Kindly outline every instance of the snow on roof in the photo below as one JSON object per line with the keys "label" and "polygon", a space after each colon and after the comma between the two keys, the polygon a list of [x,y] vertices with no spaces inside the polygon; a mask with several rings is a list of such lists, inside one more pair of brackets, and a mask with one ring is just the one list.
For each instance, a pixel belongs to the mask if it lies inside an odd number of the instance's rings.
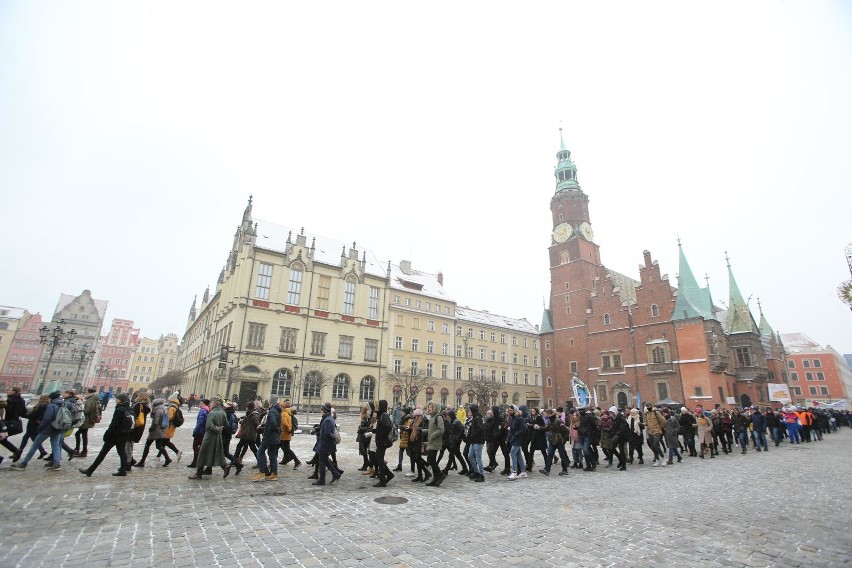
{"label": "snow on roof", "polygon": [[26,311],[26,308],[20,308],[9,306],[0,306],[0,317],[12,319],[21,319]]}
{"label": "snow on roof", "polygon": [[[54,316],[66,307],[77,298],[80,296],[76,295],[61,294],[58,304],[54,312]],[[105,300],[100,300],[92,298],[100,320],[104,322],[106,310],[109,302]]]}
{"label": "snow on roof", "polygon": [[456,307],[456,315],[458,320],[485,325],[494,326],[526,333],[538,333],[535,327],[525,319],[518,319],[501,316],[482,310],[476,310],[466,307]]}
{"label": "snow on roof", "polygon": [[784,334],[781,334],[781,339],[784,346],[789,353],[804,352],[811,352],[824,349],[818,343],[803,333],[788,333]]}
{"label": "snow on roof", "polygon": [[[284,253],[289,235],[292,242],[296,241],[297,235],[302,234],[299,230],[258,219],[253,219],[257,224],[257,230],[256,247],[275,252]],[[309,248],[314,241],[315,245],[314,262],[339,267],[341,254],[344,248],[350,248],[346,243],[318,235],[304,234]],[[365,270],[368,274],[381,277],[386,277],[386,263],[381,262],[371,250],[359,249],[359,261],[366,252],[365,259],[366,263]]]}
{"label": "snow on roof", "polygon": [[447,294],[445,289],[438,280],[437,275],[414,270],[408,265],[405,270],[399,265],[391,264],[391,272],[390,287],[395,290],[407,291],[411,291],[434,298],[449,302],[455,301]]}

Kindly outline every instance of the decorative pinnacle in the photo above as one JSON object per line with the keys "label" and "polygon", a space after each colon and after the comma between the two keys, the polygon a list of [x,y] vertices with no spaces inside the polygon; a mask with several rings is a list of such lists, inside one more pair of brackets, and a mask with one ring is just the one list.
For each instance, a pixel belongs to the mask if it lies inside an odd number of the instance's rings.
{"label": "decorative pinnacle", "polygon": [[727,251],[725,251],[725,257],[727,266],[730,270],[731,266],[729,258]]}

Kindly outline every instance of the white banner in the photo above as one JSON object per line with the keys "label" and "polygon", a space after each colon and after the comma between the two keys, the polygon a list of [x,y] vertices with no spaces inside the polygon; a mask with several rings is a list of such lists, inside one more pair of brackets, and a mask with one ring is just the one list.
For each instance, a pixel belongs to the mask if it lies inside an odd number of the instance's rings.
{"label": "white banner", "polygon": [[821,402],[813,399],[812,403],[814,408],[820,409],[845,410],[846,408],[846,400],[841,400],[830,403]]}
{"label": "white banner", "polygon": [[769,398],[770,401],[776,401],[784,403],[788,403],[791,402],[789,387],[785,384],[767,383]]}

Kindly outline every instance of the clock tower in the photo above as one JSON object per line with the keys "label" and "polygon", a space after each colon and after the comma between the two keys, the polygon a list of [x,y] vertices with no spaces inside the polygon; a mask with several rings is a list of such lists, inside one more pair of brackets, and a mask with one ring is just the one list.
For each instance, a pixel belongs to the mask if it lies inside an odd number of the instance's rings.
{"label": "clock tower", "polygon": [[544,364],[544,399],[551,398],[563,405],[570,395],[572,373],[586,376],[589,365],[587,343],[588,321],[592,300],[595,296],[596,284],[606,277],[605,268],[601,265],[599,247],[595,243],[588,207],[589,199],[579,185],[576,166],[571,158],[571,153],[565,146],[560,128],[560,149],[556,155],[557,163],[555,168],[556,190],[550,202],[552,217],[551,243],[549,250],[551,281],[550,301],[542,323],[542,360]]}

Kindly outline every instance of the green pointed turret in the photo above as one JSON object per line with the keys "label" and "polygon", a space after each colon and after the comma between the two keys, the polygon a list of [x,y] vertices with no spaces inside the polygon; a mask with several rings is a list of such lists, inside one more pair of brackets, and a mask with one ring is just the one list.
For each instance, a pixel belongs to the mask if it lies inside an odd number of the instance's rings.
{"label": "green pointed turret", "polygon": [[713,319],[712,302],[709,289],[700,287],[691,270],[679,240],[679,261],[678,294],[672,320],[677,321],[697,317],[702,317],[706,319]]}
{"label": "green pointed turret", "polygon": [[761,336],[769,336],[774,339],[775,333],[771,326],[767,320],[762,310],[762,306],[758,297],[758,303],[760,318],[759,329]]}
{"label": "green pointed turret", "polygon": [[733,333],[759,333],[758,326],[757,326],[745,300],[744,300],[734,277],[729,260],[726,253],[726,258],[729,276],[729,301],[726,324],[726,332],[730,334]]}
{"label": "green pointed turret", "polygon": [[551,333],[555,330],[553,330],[551,313],[550,309],[545,308],[543,311],[541,327],[540,328],[540,333]]}
{"label": "green pointed turret", "polygon": [[567,190],[581,190],[577,180],[577,172],[575,164],[571,161],[571,153],[565,146],[562,134],[562,130],[560,127],[560,149],[556,156],[558,161],[555,171],[556,182],[556,193]]}

